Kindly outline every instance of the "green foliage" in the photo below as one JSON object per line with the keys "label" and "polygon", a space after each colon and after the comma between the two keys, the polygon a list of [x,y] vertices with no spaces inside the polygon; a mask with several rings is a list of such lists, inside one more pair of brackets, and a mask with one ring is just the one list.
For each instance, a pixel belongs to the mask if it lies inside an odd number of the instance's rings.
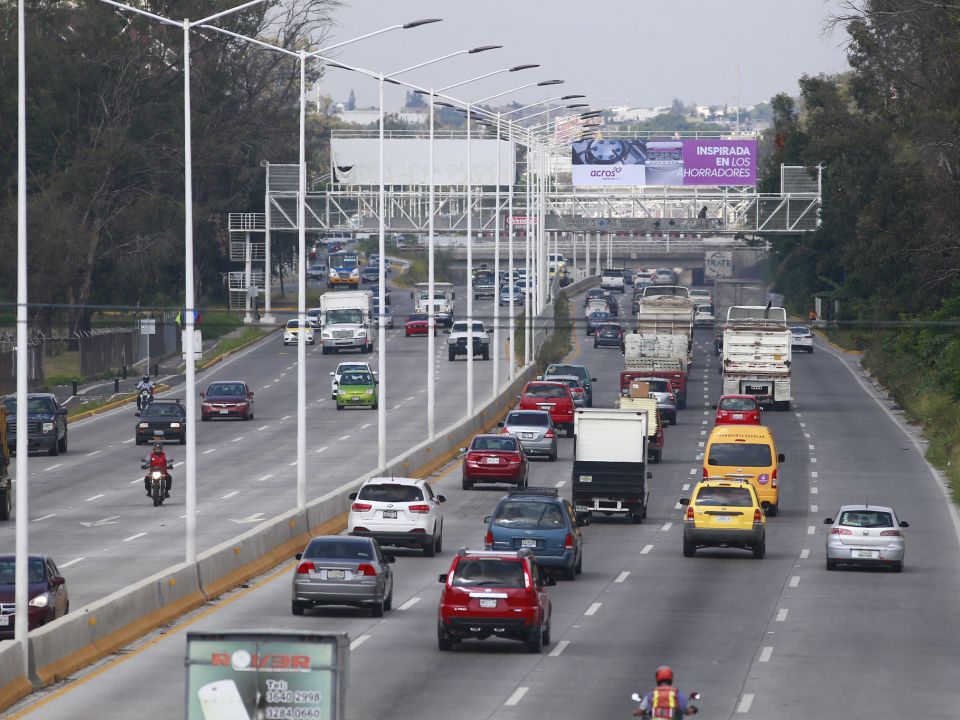
{"label": "green foliage", "polygon": [[[391,280],[393,284],[405,287],[412,287],[417,283],[428,282],[429,276],[428,258],[426,253],[421,253],[399,251],[390,254],[407,260],[409,264],[405,272],[393,275]],[[452,263],[454,259],[454,253],[446,249],[434,249],[434,282],[453,282]]]}

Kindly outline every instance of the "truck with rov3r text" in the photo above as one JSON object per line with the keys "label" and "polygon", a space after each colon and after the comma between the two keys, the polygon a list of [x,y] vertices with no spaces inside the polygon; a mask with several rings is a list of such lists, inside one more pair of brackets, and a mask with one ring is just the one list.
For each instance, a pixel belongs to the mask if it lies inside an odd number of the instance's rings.
{"label": "truck with rov3r text", "polygon": [[342,350],[357,350],[363,353],[373,352],[377,337],[376,325],[373,319],[373,306],[372,293],[368,291],[344,291],[342,292],[328,292],[320,297],[320,312],[319,316],[322,350],[323,354],[337,353]]}

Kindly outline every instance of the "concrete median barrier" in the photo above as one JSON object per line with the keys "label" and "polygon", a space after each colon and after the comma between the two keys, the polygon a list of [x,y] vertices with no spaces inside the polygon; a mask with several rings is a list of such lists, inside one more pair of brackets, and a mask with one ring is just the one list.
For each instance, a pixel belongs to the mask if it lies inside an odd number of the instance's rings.
{"label": "concrete median barrier", "polygon": [[8,707],[30,693],[32,689],[32,684],[24,672],[22,645],[11,640],[0,642],[0,708]]}

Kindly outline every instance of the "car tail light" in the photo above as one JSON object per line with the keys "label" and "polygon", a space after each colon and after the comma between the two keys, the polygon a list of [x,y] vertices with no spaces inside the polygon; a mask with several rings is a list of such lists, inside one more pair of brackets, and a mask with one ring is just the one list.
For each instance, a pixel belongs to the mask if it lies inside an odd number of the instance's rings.
{"label": "car tail light", "polygon": [[777,468],[774,468],[772,472],[771,479],[771,487],[775,489],[778,487],[778,477]]}
{"label": "car tail light", "polygon": [[411,512],[421,514],[426,514],[430,512],[430,506],[427,504],[417,504],[408,506],[408,510]]}
{"label": "car tail light", "polygon": [[891,530],[885,530],[880,532],[880,536],[885,537],[883,536],[890,537],[898,537],[902,536],[901,530],[896,529]]}
{"label": "car tail light", "polygon": [[368,511],[372,509],[372,504],[368,503],[358,502],[354,502],[351,506],[351,511],[358,512],[364,512]]}
{"label": "car tail light", "polygon": [[546,431],[546,432],[544,437],[550,439],[555,437],[554,430],[551,428]]}
{"label": "car tail light", "polygon": [[762,518],[762,513],[761,509],[757,508],[756,508],[754,512],[754,523],[756,523],[761,522]]}
{"label": "car tail light", "polygon": [[510,462],[513,463],[520,463],[522,459],[520,454],[519,452],[517,453],[513,453],[510,458]]}
{"label": "car tail light", "polygon": [[501,431],[501,434],[510,434],[509,430],[507,427],[503,427]]}
{"label": "car tail light", "polygon": [[690,521],[694,520],[694,509],[692,506],[688,506],[686,512],[686,520]]}
{"label": "car tail light", "polygon": [[572,549],[574,545],[574,538],[573,534],[569,533],[566,536],[564,546],[565,549]]}
{"label": "car tail light", "polygon": [[315,572],[315,566],[312,562],[306,561],[299,564],[297,568],[296,574],[300,575]]}
{"label": "car tail light", "polygon": [[703,480],[704,479],[708,479],[709,477],[708,471],[706,467],[704,467],[702,473]]}
{"label": "car tail light", "polygon": [[468,452],[465,458],[467,462],[471,463],[475,463],[479,462],[479,457],[477,453]]}
{"label": "car tail light", "polygon": [[852,531],[848,529],[844,528],[831,528],[831,535],[852,535]]}
{"label": "car tail light", "polygon": [[493,545],[493,538],[492,531],[488,530],[485,536],[485,544],[491,546]]}
{"label": "car tail light", "polygon": [[356,574],[362,576],[376,576],[377,572],[373,565],[366,563],[364,563],[359,565],[357,569]]}

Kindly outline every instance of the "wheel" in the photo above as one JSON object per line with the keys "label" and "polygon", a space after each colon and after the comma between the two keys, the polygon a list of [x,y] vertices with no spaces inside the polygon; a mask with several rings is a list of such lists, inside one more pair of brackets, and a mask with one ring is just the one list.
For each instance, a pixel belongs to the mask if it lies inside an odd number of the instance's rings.
{"label": "wheel", "polygon": [[635,513],[631,515],[631,522],[634,524],[642,524],[644,516],[642,509],[639,513]]}
{"label": "wheel", "polygon": [[462,490],[470,490],[473,485],[473,481],[463,476],[462,481]]}
{"label": "wheel", "polygon": [[765,555],[765,541],[763,541],[753,546],[752,550],[754,559],[762,559]]}
{"label": "wheel", "polygon": [[543,634],[543,645],[548,647],[551,643],[551,628],[549,624]]}
{"label": "wheel", "polygon": [[59,452],[66,453],[68,449],[68,437],[66,431],[63,438],[59,443]]}
{"label": "wheel", "polygon": [[686,538],[684,538],[683,543],[683,553],[684,557],[694,557],[696,550],[694,543]]}
{"label": "wheel", "polygon": [[305,614],[306,606],[304,603],[296,601],[292,601],[292,614],[296,616],[302,616]]}
{"label": "wheel", "polygon": [[179,442],[180,445],[185,445],[186,443],[186,438],[185,433],[180,437]]}
{"label": "wheel", "polygon": [[902,560],[897,562],[891,568],[893,572],[898,573],[902,572],[903,570],[904,564]]}
{"label": "wheel", "polygon": [[321,348],[322,352],[322,355],[328,355],[329,353],[329,348],[325,347],[323,347]]}
{"label": "wheel", "polygon": [[768,517],[776,517],[778,513],[778,504],[769,504],[766,510],[765,513]]}
{"label": "wheel", "polygon": [[441,532],[437,537],[435,541],[434,548],[436,553],[438,554],[442,552],[443,539],[442,528],[441,526]]}
{"label": "wheel", "polygon": [[685,409],[687,405],[687,401],[686,394],[684,394],[678,398],[678,409]]}
{"label": "wheel", "polygon": [[554,449],[552,453],[548,456],[549,461],[552,462],[556,462],[557,460],[558,454],[556,449]]}
{"label": "wheel", "polygon": [[571,566],[570,568],[564,568],[561,572],[561,578],[564,580],[573,581],[576,579],[576,575],[575,566]]}
{"label": "wheel", "polygon": [[451,651],[453,647],[453,642],[449,635],[441,630],[438,630],[438,650],[444,652]]}
{"label": "wheel", "polygon": [[201,421],[204,422],[209,422],[210,419],[209,416],[203,415],[202,413],[201,417]]}
{"label": "wheel", "polygon": [[248,420],[254,420],[255,418],[255,416],[252,410],[247,419]]}
{"label": "wheel", "polygon": [[135,435],[135,444],[139,446],[144,444],[143,440],[139,437],[140,436]]}
{"label": "wheel", "polygon": [[583,563],[582,552],[579,557],[575,566],[575,574],[582,574],[583,568]]}
{"label": "wheel", "polygon": [[652,461],[657,464],[661,463],[662,457],[662,447],[661,449],[657,449],[653,451],[653,457]]}
{"label": "wheel", "polygon": [[11,502],[11,492],[8,490],[3,491],[2,497],[0,497],[0,521],[6,521],[10,520],[12,507]]}
{"label": "wheel", "polygon": [[48,452],[49,455],[55,457],[59,455],[59,442],[60,441],[56,440],[51,446]]}
{"label": "wheel", "polygon": [[451,362],[455,360],[456,356],[456,355],[453,351],[449,351],[448,354],[448,360],[451,361]]}
{"label": "wheel", "polygon": [[533,654],[539,654],[542,652],[543,644],[543,627],[539,627],[533,631],[527,641],[527,647],[529,652]]}
{"label": "wheel", "polygon": [[385,601],[381,600],[371,605],[371,616],[375,618],[381,618],[384,616],[385,608]]}
{"label": "wheel", "polygon": [[392,587],[391,592],[384,602],[384,611],[392,611]]}
{"label": "wheel", "polygon": [[377,410],[378,408],[378,402],[374,402],[371,407],[372,410]]}
{"label": "wheel", "polygon": [[431,541],[423,545],[422,549],[425,557],[435,557],[435,545],[433,541]]}
{"label": "wheel", "polygon": [[599,345],[595,340],[593,346],[594,348],[598,348],[599,346]]}
{"label": "wheel", "polygon": [[642,517],[643,519],[647,519],[648,515],[648,505],[645,503],[643,506],[642,513]]}
{"label": "wheel", "polygon": [[482,351],[482,359],[486,361],[490,359],[489,356],[489,351],[490,350],[486,349]]}
{"label": "wheel", "polygon": [[670,417],[669,423],[670,421],[670,425],[676,426],[677,422],[677,416],[678,415],[674,414]]}
{"label": "wheel", "polygon": [[161,493],[158,486],[153,488],[151,492],[151,497],[153,502],[154,508],[160,505],[162,501],[161,497]]}
{"label": "wheel", "polygon": [[829,571],[833,571],[837,569],[837,562],[828,558],[826,561],[826,569]]}
{"label": "wheel", "polygon": [[341,411],[343,410],[343,406],[341,404],[337,403],[336,406],[337,411]]}

